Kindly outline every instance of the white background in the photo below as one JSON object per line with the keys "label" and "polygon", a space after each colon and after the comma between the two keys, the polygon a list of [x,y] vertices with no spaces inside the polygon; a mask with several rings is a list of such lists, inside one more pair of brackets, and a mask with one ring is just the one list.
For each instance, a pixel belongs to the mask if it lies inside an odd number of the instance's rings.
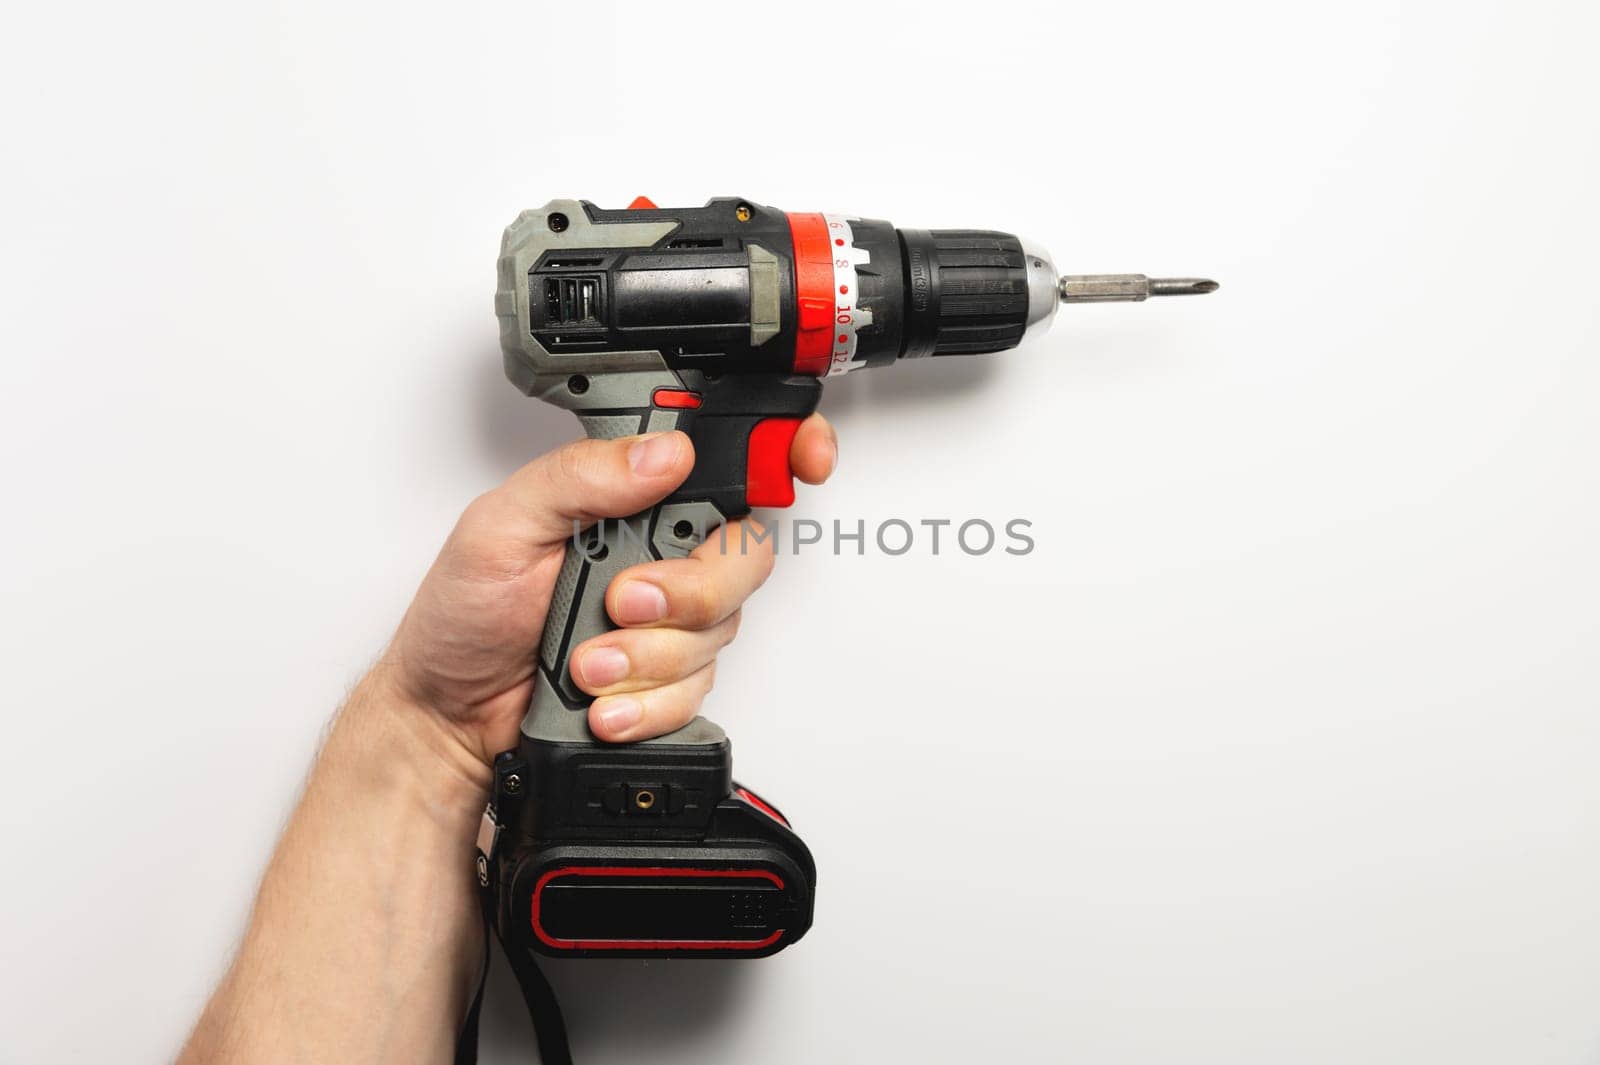
{"label": "white background", "polygon": [[[579,962],[552,966],[581,1062],[909,1061],[1571,1063],[1600,1061],[1600,505],[1596,15],[1585,2],[1005,4],[442,5],[35,4],[9,13],[0,47],[0,284],[4,498],[0,1058],[7,1062],[159,1061],[172,1056],[226,962],[257,878],[330,712],[380,648],[461,505],[577,426],[503,382],[491,302],[499,231],[519,210],[558,196],[685,205],[719,194],[934,227],[989,226],[1037,238],[1067,272],[1208,273],[1225,286],[1207,299],[1064,309],[1047,339],[1001,357],[896,367],[829,384],[844,457],[834,484],[802,492],[797,517],[1032,519],[1033,555],[790,556],[750,610],[707,712],[734,732],[740,773],[786,808],[814,849],[820,873],[815,929],[794,950],[755,964]],[[496,970],[484,1060],[528,1061],[528,1028],[506,970]]]}

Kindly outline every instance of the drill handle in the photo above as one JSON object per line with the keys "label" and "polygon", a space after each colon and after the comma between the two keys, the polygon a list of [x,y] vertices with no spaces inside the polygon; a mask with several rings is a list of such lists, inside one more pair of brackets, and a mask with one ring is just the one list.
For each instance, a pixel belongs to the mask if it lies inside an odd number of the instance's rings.
{"label": "drill handle", "polygon": [[[595,743],[587,727],[587,707],[594,700],[575,685],[569,668],[572,650],[586,640],[616,628],[605,609],[605,593],[613,577],[628,567],[653,560],[685,557],[727,521],[747,515],[753,506],[788,506],[795,499],[788,454],[799,423],[816,408],[822,384],[814,377],[743,374],[715,377],[682,371],[671,387],[662,387],[656,374],[615,374],[588,378],[578,398],[603,397],[604,406],[586,404],[575,411],[590,438],[613,438],[669,429],[686,431],[695,447],[695,465],[683,485],[664,501],[627,519],[608,519],[569,540],[553,593],[538,654],[532,699],[521,729],[527,737],[551,742]],[[722,742],[722,730],[698,717],[671,735],[647,742],[689,744]],[[572,396],[549,397],[575,407]],[[743,546],[730,539],[729,551]]]}

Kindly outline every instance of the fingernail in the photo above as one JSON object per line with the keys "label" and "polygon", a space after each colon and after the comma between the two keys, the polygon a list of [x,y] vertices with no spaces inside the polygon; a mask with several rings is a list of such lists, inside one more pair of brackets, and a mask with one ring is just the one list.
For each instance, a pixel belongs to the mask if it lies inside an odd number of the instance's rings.
{"label": "fingernail", "polygon": [[655,585],[641,580],[630,580],[620,587],[616,596],[616,619],[619,623],[628,624],[646,623],[659,620],[665,617],[668,611],[667,601],[663,591]]}
{"label": "fingernail", "polygon": [[616,697],[606,701],[599,715],[601,725],[604,731],[614,734],[623,732],[637,724],[643,716],[643,705],[635,699],[627,697]]}
{"label": "fingernail", "polygon": [[675,433],[668,432],[655,434],[641,438],[629,448],[628,460],[632,471],[641,476],[656,476],[666,472],[673,466],[682,444]]}
{"label": "fingernail", "polygon": [[630,665],[626,654],[619,649],[612,647],[600,647],[587,650],[580,657],[579,666],[583,681],[591,687],[605,687],[624,679],[628,674]]}

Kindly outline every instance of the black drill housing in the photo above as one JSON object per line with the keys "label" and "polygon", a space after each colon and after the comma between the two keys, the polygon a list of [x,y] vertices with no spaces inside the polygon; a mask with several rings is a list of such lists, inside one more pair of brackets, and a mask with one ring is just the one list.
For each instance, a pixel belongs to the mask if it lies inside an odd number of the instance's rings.
{"label": "black drill housing", "polygon": [[[786,212],[726,197],[699,208],[606,210],[582,203],[587,220],[598,225],[670,220],[677,227],[652,247],[552,249],[539,258],[527,276],[530,334],[553,355],[656,349],[674,366],[722,372],[782,373],[792,364],[797,320],[793,240]],[[859,329],[857,361],[873,367],[904,357],[991,352],[1013,348],[1023,337],[1028,315],[1026,259],[1020,240],[1010,234],[979,230],[899,230],[885,221],[852,220],[853,244],[869,254],[857,268],[857,302],[872,321]],[[747,247],[754,244],[777,257],[781,314],[777,335],[754,343]]]}

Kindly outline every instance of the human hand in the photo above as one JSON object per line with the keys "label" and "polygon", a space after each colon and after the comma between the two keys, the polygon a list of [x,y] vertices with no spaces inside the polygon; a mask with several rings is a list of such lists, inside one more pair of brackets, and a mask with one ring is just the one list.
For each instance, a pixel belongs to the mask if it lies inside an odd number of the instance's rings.
{"label": "human hand", "polygon": [[[519,723],[528,705],[545,617],[574,523],[629,516],[661,500],[685,480],[694,464],[693,447],[684,433],[672,432],[611,440],[578,440],[529,463],[466,509],[420,587],[376,673],[425,730],[438,728],[453,756],[479,776],[497,753],[515,746]],[[774,564],[772,540],[742,535],[735,522],[725,537],[712,536],[686,559],[647,562],[621,571],[607,590],[606,609],[619,629],[582,642],[571,655],[574,682],[596,699],[589,711],[588,725],[597,738],[621,743],[669,733],[692,719],[713,682],[716,654],[737,632],[742,604],[765,580]],[[830,475],[838,455],[833,428],[818,414],[800,425],[791,449],[791,467],[802,482],[819,485]]]}

